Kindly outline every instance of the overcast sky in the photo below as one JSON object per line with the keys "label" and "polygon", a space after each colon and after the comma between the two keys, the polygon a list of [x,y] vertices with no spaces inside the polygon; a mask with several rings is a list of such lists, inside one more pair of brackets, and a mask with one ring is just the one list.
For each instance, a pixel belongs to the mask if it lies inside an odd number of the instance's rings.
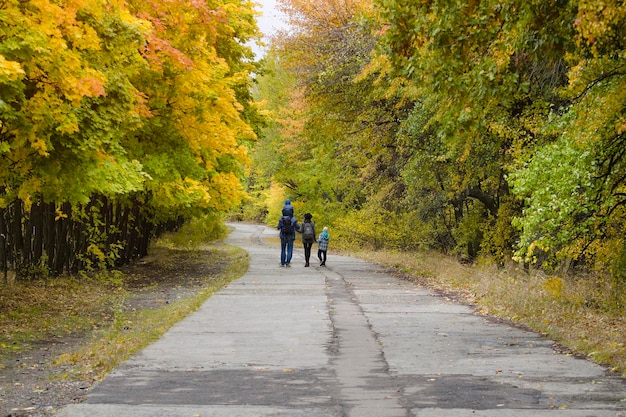
{"label": "overcast sky", "polygon": [[[254,1],[260,5],[258,9],[262,11],[262,16],[258,17],[258,24],[261,31],[266,37],[271,36],[276,30],[285,26],[285,23],[276,7],[276,0],[256,0]],[[257,54],[260,54],[262,51],[254,45],[253,48]]]}

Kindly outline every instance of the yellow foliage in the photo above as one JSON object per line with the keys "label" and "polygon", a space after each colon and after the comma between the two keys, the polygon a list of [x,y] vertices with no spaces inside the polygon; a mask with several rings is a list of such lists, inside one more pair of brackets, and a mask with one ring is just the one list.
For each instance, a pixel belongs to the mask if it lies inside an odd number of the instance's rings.
{"label": "yellow foliage", "polygon": [[551,277],[544,282],[544,288],[549,295],[554,299],[558,299],[562,297],[564,292],[564,285],[563,280],[559,277]]}
{"label": "yellow foliage", "polygon": [[427,226],[413,220],[411,214],[399,215],[379,207],[368,207],[360,211],[342,217],[332,226],[337,240],[346,242],[351,246],[360,248],[379,249],[386,248],[404,250],[420,246],[421,241],[422,229]]}
{"label": "yellow foliage", "polygon": [[24,75],[25,73],[21,66],[18,62],[10,61],[6,60],[4,56],[0,54],[0,83],[5,83],[16,80]]}
{"label": "yellow foliage", "polygon": [[106,256],[98,246],[94,244],[90,244],[87,249],[87,254],[93,255],[101,261],[105,261]]}
{"label": "yellow foliage", "polygon": [[309,0],[282,0],[282,11],[286,13],[288,19],[291,24],[312,33],[319,33],[328,29],[328,27],[342,27],[354,15],[365,12],[370,9],[372,2],[360,0],[329,0],[312,2]]}
{"label": "yellow foliage", "polygon": [[39,155],[43,156],[47,156],[49,155],[47,142],[44,138],[37,136],[34,134],[28,134],[28,136],[30,140],[30,144],[34,151],[35,150]]}
{"label": "yellow foliage", "polygon": [[38,194],[42,189],[43,181],[39,178],[35,177],[31,177],[26,181],[22,184],[18,192],[18,198],[23,201],[27,205],[27,209],[29,209],[32,203],[32,199],[34,195]]}
{"label": "yellow foliage", "polygon": [[243,198],[244,194],[242,185],[238,178],[231,172],[225,172],[223,173],[218,173],[212,177],[209,186],[209,195],[211,198],[211,207],[217,210],[223,211],[227,211],[236,206],[239,205]]}
{"label": "yellow foliage", "polygon": [[590,46],[593,54],[599,54],[604,44],[614,42],[613,37],[615,34],[614,27],[621,27],[626,20],[626,4],[621,0],[607,0],[600,2],[593,0],[580,0],[577,2],[578,10],[578,15],[575,24],[578,30],[579,36],[578,40],[579,46],[586,44]]}
{"label": "yellow foliage", "polygon": [[271,226],[275,226],[277,223],[281,215],[281,211],[284,204],[286,197],[285,190],[277,181],[272,181],[271,186],[264,191],[263,197],[265,201],[265,205],[267,206],[268,213],[266,218],[270,225]]}
{"label": "yellow foliage", "polygon": [[66,219],[68,218],[68,214],[64,212],[63,211],[60,205],[55,208],[55,221],[57,221],[62,219]]}

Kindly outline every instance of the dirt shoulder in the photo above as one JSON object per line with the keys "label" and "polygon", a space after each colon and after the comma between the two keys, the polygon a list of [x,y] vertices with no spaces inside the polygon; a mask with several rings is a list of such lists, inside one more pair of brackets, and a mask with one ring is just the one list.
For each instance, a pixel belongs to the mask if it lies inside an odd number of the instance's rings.
{"label": "dirt shoulder", "polygon": [[[91,315],[93,323],[91,330],[57,332],[39,340],[33,340],[28,343],[28,349],[4,358],[0,367],[0,417],[36,417],[53,415],[61,406],[82,401],[87,393],[102,377],[96,372],[86,372],[72,367],[85,366],[57,360],[62,357],[71,357],[91,343],[98,332],[115,325],[116,318],[143,310],[155,310],[179,302],[190,300],[199,292],[217,284],[215,280],[223,280],[225,271],[232,269],[233,263],[242,262],[242,254],[214,246],[202,250],[184,251],[160,247],[153,250],[151,255],[121,270],[123,274],[123,300],[115,306],[93,306],[94,312],[82,311],[86,315]],[[0,301],[0,313],[4,314],[7,306],[15,306],[26,300],[8,300],[8,294],[19,299],[20,294],[4,292]],[[120,289],[111,286],[110,291],[119,293]],[[5,336],[1,343],[8,343]],[[71,312],[72,306],[65,306]],[[85,309],[84,303],[79,307]]]}

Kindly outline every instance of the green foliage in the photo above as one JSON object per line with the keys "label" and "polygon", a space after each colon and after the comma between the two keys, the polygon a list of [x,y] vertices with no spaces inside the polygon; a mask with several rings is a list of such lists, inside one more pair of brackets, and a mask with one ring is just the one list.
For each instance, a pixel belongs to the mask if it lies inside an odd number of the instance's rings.
{"label": "green foliage", "polygon": [[184,223],[180,229],[174,232],[167,233],[159,238],[158,243],[166,247],[179,248],[185,250],[193,250],[197,249],[202,245],[208,242],[223,238],[227,235],[227,230],[220,215],[214,213],[212,214],[207,214],[201,217],[195,217]]}
{"label": "green foliage", "polygon": [[483,232],[487,217],[484,207],[478,204],[469,201],[465,208],[465,212],[454,231],[454,236],[457,243],[457,247],[455,251],[460,258],[466,260],[475,260],[479,253],[483,239]]}
{"label": "green foliage", "polygon": [[[626,80],[613,77],[600,85],[592,87],[582,101],[573,103],[568,112],[554,115],[544,129],[546,135],[558,135],[558,139],[535,150],[529,161],[512,171],[512,184],[516,193],[525,198],[524,215],[516,221],[522,231],[518,255],[533,261],[533,252],[537,250],[554,259],[595,259],[591,265],[599,260],[598,268],[603,268],[602,264],[611,261],[603,255],[603,246],[612,242],[614,238],[623,234],[625,200],[623,196],[625,167],[622,153],[624,139],[618,124],[622,116],[620,111],[615,112],[616,101],[623,103],[626,97],[621,90]],[[589,111],[597,112],[600,116],[591,119],[587,117]]]}
{"label": "green foliage", "polygon": [[515,246],[519,240],[519,232],[514,226],[511,220],[520,213],[521,202],[510,195],[508,198],[500,203],[497,216],[489,216],[486,224],[483,230],[484,238],[482,241],[482,254],[496,262],[498,265],[503,266],[512,260]]}
{"label": "green foliage", "polygon": [[522,229],[519,244],[521,248],[518,253],[525,261],[535,261],[534,254],[535,249],[546,252],[552,251],[556,255],[576,258],[582,253],[576,253],[577,247],[575,243],[579,231],[586,235],[594,229],[594,219],[592,215],[594,203],[589,198],[593,193],[594,183],[597,173],[589,169],[593,165],[594,155],[571,138],[563,137],[558,141],[538,150],[526,166],[512,174],[512,184],[517,194],[527,199],[523,214],[515,223]]}
{"label": "green foliage", "polygon": [[623,24],[626,20],[626,7],[618,2],[609,2],[598,9],[593,2],[578,1],[574,36],[577,47],[561,51],[569,66],[567,88],[557,91],[568,107],[551,112],[548,124],[537,131],[546,137],[556,139],[527,150],[513,171],[515,191],[526,200],[524,215],[516,221],[521,229],[520,250],[517,255],[534,260],[533,254],[538,253],[541,259],[552,263],[560,259],[569,259],[603,271],[620,252],[615,245],[624,233],[624,158],[624,111],[626,78],[621,69],[624,64]]}
{"label": "green foliage", "polygon": [[[438,0],[418,3],[387,0],[353,2],[352,7],[333,11],[330,3],[320,2],[315,12],[306,1],[285,0],[285,9],[297,30],[276,39],[267,62],[270,71],[259,78],[260,97],[267,99],[270,120],[253,155],[255,190],[260,197],[275,185],[312,212],[321,213],[336,229],[338,239],[363,247],[430,247],[471,259],[488,258],[503,266],[512,258],[520,262],[535,262],[546,269],[569,268],[608,270],[618,252],[615,245],[624,232],[626,209],[626,170],[624,147],[626,88],[623,35],[626,9],[619,1],[608,1],[599,8],[592,1],[552,2],[515,0],[510,2]],[[263,206],[271,213],[279,203]],[[384,223],[392,231],[381,235]]]}

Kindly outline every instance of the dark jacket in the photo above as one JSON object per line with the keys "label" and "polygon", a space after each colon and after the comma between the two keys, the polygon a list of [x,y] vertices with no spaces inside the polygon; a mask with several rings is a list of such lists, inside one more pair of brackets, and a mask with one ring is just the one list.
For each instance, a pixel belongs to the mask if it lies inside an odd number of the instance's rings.
{"label": "dark jacket", "polygon": [[294,208],[291,204],[291,203],[290,199],[286,199],[288,200],[285,200],[285,204],[282,209],[282,214],[283,216],[287,216],[294,217]]}
{"label": "dark jacket", "polygon": [[[296,231],[300,231],[301,227],[298,223],[296,218],[291,216],[291,220],[292,228],[295,231],[289,236],[291,240],[295,240]],[[283,234],[282,223],[282,217],[281,217],[278,222],[277,229],[280,230],[280,237],[281,239],[285,239],[287,237]]]}
{"label": "dark jacket", "polygon": [[283,216],[287,216],[294,217],[294,209],[292,205],[285,205],[282,210],[282,214]]}
{"label": "dark jacket", "polygon": [[[307,219],[306,218],[300,226],[299,230],[302,234],[302,239],[303,243],[314,243],[316,240],[315,223],[310,220]],[[313,229],[312,238],[308,240],[305,240],[304,232],[304,228],[307,223],[311,224]]]}

